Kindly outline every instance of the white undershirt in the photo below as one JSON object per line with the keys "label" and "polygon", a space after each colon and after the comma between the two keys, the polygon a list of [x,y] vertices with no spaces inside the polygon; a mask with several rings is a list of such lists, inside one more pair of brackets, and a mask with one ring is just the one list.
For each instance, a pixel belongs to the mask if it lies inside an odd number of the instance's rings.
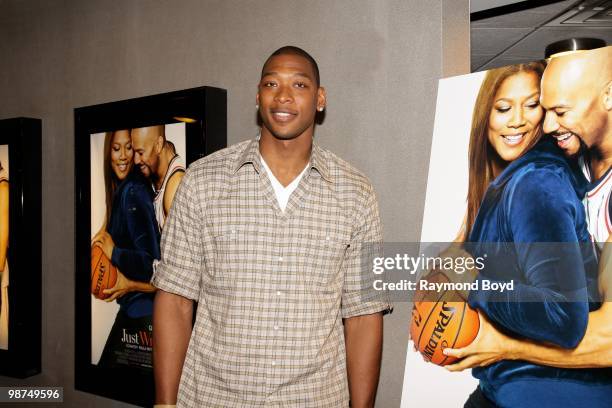
{"label": "white undershirt", "polygon": [[282,185],[274,175],[270,169],[261,155],[260,154],[261,163],[265,169],[275,193],[280,209],[284,212],[288,202],[289,198],[292,193],[297,187],[301,179],[305,173],[309,166],[309,162],[305,167],[299,175],[288,185],[286,187]]}

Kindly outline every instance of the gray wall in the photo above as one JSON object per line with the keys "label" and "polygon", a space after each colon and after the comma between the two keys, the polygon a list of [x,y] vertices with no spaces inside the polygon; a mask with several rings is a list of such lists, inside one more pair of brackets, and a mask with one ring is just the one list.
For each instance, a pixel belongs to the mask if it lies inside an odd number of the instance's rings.
{"label": "gray wall", "polygon": [[[74,211],[73,108],[202,85],[220,86],[228,90],[228,143],[239,142],[255,135],[255,92],[262,63],[270,52],[284,44],[294,44],[309,50],[320,64],[322,82],[327,88],[329,101],[326,120],[317,130],[317,141],[355,164],[371,178],[378,192],[387,241],[407,241],[419,238],[433,125],[437,78],[469,71],[469,23],[468,0],[336,0],[284,1],[262,0],[123,1],[67,0],[39,1],[0,0],[0,117],[29,116],[43,119],[43,374],[22,382],[0,376],[0,384],[64,385],[66,406],[118,407],[126,405],[73,390],[74,328]],[[384,359],[377,407],[399,407],[407,341],[409,311],[407,304],[397,304],[394,313],[386,318]]]}

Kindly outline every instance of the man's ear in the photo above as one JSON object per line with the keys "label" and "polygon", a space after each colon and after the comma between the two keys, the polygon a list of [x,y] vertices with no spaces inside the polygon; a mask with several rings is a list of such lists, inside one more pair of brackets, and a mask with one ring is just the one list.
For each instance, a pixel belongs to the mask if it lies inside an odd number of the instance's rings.
{"label": "man's ear", "polygon": [[603,92],[603,99],[604,107],[607,111],[611,111],[612,109],[612,81],[611,79],[606,85]]}
{"label": "man's ear", "polygon": [[164,144],[164,137],[161,135],[159,135],[156,140],[156,144],[155,148],[158,155],[161,154]]}
{"label": "man's ear", "polygon": [[319,87],[317,93],[317,110],[321,112],[326,108],[327,102],[326,91],[324,87]]}
{"label": "man's ear", "polygon": [[259,107],[259,90],[256,94],[256,108],[258,111]]}

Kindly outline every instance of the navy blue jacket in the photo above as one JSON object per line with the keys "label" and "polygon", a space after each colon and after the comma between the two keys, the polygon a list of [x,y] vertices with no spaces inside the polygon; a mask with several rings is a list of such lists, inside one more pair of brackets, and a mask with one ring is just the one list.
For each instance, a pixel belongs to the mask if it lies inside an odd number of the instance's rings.
{"label": "navy blue jacket", "polygon": [[[110,219],[106,229],[113,239],[115,245],[111,261],[126,277],[132,280],[144,282],[149,282],[153,272],[153,259],[160,259],[160,234],[155,217],[153,205],[152,189],[150,183],[134,170],[121,182],[114,194]],[[152,314],[153,293],[130,292],[117,300],[122,311],[132,318],[136,318]]]}
{"label": "navy blue jacket", "polygon": [[[470,293],[469,305],[481,310],[502,330],[514,337],[546,342],[565,348],[572,348],[578,345],[585,333],[589,311],[599,308],[597,286],[597,262],[586,224],[586,219],[581,199],[587,185],[584,177],[569,164],[551,138],[545,138],[530,151],[510,164],[489,186],[482,203],[469,238],[474,256],[486,256],[485,267],[478,277],[478,281],[514,281],[514,290],[505,292],[480,290]],[[612,375],[610,369],[586,369],[576,370],[547,367],[520,361],[502,361],[487,367],[473,369],[473,375],[480,380],[480,385],[486,396],[500,406],[534,407],[585,406],[580,394],[588,391],[593,399],[588,406],[608,406],[612,397]]]}

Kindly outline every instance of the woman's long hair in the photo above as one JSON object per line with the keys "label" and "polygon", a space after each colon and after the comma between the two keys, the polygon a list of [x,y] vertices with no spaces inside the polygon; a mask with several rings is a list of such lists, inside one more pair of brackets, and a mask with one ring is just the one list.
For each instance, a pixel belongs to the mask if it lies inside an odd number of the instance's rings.
{"label": "woman's long hair", "polygon": [[[517,64],[488,71],[482,84],[475,103],[472,119],[472,123],[469,146],[469,180],[467,200],[467,213],[465,227],[465,239],[468,239],[482,200],[489,185],[494,180],[493,161],[501,159],[490,144],[488,138],[489,119],[494,103],[494,99],[502,83],[508,78],[521,72],[533,72],[541,78],[545,67],[544,62],[537,61],[523,64]],[[542,134],[540,125],[536,135],[524,151],[526,152],[538,142]]]}
{"label": "woman's long hair", "polygon": [[106,212],[106,218],[105,225],[110,221],[110,216],[112,208],[112,204],[113,196],[118,184],[114,173],[111,166],[111,150],[114,134],[116,132],[106,132],[104,142],[104,174],[105,190]]}

